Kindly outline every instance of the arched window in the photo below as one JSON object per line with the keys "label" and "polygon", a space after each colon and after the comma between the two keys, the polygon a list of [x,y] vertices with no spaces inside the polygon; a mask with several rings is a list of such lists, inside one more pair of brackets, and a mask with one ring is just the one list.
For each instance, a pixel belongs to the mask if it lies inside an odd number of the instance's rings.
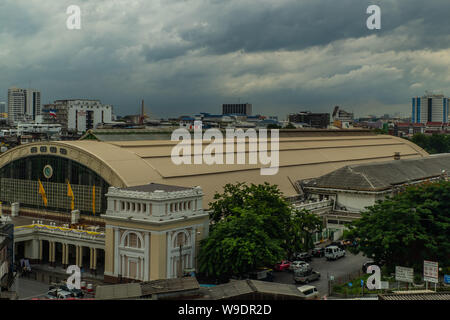
{"label": "arched window", "polygon": [[173,243],[173,247],[175,248],[179,248],[181,244],[181,246],[185,246],[189,245],[189,241],[188,234],[185,232],[181,231],[176,234]]}
{"label": "arched window", "polygon": [[142,244],[137,234],[132,232],[128,234],[125,239],[124,244],[126,247],[137,248],[141,248],[142,246]]}

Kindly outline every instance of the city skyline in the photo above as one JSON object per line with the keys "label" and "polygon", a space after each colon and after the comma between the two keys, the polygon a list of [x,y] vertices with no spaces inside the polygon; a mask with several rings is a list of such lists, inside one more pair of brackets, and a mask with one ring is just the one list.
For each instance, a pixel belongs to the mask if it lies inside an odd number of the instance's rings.
{"label": "city skyline", "polygon": [[68,30],[66,26],[68,1],[3,1],[0,12],[0,44],[0,101],[7,101],[7,89],[13,86],[37,88],[42,94],[42,105],[61,99],[97,99],[114,106],[118,115],[138,113],[142,98],[155,119],[202,112],[220,113],[222,104],[244,102],[253,104],[255,113],[284,117],[290,113],[305,110],[329,113],[336,104],[360,117],[370,114],[399,113],[404,116],[410,114],[411,97],[421,95],[427,90],[448,94],[450,49],[448,43],[450,24],[445,22],[450,2],[431,0],[424,9],[419,1],[385,1],[378,3],[381,9],[381,30],[369,30],[366,26],[368,1],[347,0],[336,3],[321,1],[242,1],[205,2],[200,0],[155,2],[151,1],[84,1],[78,4],[81,9],[81,30]]}

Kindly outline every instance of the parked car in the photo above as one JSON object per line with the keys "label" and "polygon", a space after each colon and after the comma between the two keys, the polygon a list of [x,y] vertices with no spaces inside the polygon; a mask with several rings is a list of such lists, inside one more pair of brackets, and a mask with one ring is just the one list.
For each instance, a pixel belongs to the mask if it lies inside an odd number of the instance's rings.
{"label": "parked car", "polygon": [[312,260],[312,256],[307,252],[302,252],[300,253],[296,253],[295,256],[296,259],[304,261],[310,261]]}
{"label": "parked car", "polygon": [[46,297],[48,299],[69,299],[74,298],[74,294],[71,292],[63,290],[58,288],[55,288],[48,291]]}
{"label": "parked car", "polygon": [[327,260],[335,260],[345,256],[345,250],[342,249],[336,246],[330,246],[325,248],[325,256]]}
{"label": "parked car", "polygon": [[279,271],[288,270],[291,264],[292,263],[286,260],[284,260],[274,266],[274,270]]}
{"label": "parked car", "polygon": [[320,273],[310,269],[308,270],[295,270],[294,273],[294,279],[295,283],[305,283],[307,284],[312,281],[318,280],[320,277]]}
{"label": "parked car", "polygon": [[80,298],[84,297],[84,292],[80,289],[72,288],[74,289],[69,289],[66,284],[63,284],[59,286],[59,288],[65,291],[73,293],[74,298],[75,297],[79,297]]}
{"label": "parked car", "polygon": [[273,282],[274,277],[273,275],[273,271],[272,269],[264,268],[250,273],[249,276],[250,279]]}
{"label": "parked car", "polygon": [[325,248],[321,248],[317,247],[312,250],[312,255],[315,257],[323,257],[325,254]]}
{"label": "parked car", "polygon": [[343,240],[342,239],[342,244],[345,246],[351,246],[352,245],[352,241],[347,239]]}
{"label": "parked car", "polygon": [[301,270],[307,270],[311,268],[309,264],[307,262],[303,261],[295,261],[291,263],[289,269],[290,271]]}
{"label": "parked car", "polygon": [[300,291],[300,292],[304,294],[306,299],[315,299],[319,298],[319,293],[316,287],[307,285],[296,288]]}

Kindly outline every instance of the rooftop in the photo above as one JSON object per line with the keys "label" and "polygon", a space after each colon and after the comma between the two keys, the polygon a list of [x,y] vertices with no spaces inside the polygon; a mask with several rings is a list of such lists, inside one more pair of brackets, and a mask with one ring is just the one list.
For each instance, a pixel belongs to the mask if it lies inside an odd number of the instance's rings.
{"label": "rooftop", "polygon": [[349,165],[317,178],[309,180],[304,180],[301,182],[304,187],[319,188],[326,188],[350,190],[373,191],[378,191],[390,189],[394,185],[398,185],[406,183],[424,180],[442,175],[442,170],[446,170],[446,172],[450,172],[450,154],[440,154],[422,158],[398,160],[366,164]]}
{"label": "rooftop", "polygon": [[235,280],[228,283],[212,287],[204,290],[204,299],[213,300],[218,300],[236,298],[240,299],[242,296],[255,295],[259,299],[261,299],[261,295],[270,295],[272,299],[287,299],[291,300],[306,299],[305,295],[299,291],[295,285],[277,283],[254,280]]}
{"label": "rooftop", "polygon": [[[249,141],[244,144],[246,164],[209,164],[176,165],[171,158],[172,149],[179,144],[179,141],[162,140],[111,140],[100,141],[96,139],[90,140],[47,142],[37,142],[16,147],[0,155],[0,168],[17,159],[46,153],[40,151],[40,146],[63,148],[66,153],[57,156],[73,159],[98,173],[112,186],[123,188],[146,185],[151,182],[159,184],[187,187],[200,186],[205,194],[203,203],[205,207],[212,201],[215,193],[223,191],[223,186],[229,183],[245,182],[259,184],[269,181],[277,185],[286,197],[298,194],[294,181],[315,178],[345,166],[371,162],[392,160],[396,152],[401,153],[401,159],[429,157],[428,153],[408,140],[386,135],[375,135],[363,130],[280,130],[279,147],[279,169],[277,174],[270,176],[261,175],[260,169],[267,166],[260,163],[248,165]],[[216,153],[226,162],[225,153],[227,146],[223,146],[223,154]],[[203,142],[203,149],[210,147],[210,142]],[[31,154],[32,147],[37,147],[37,154]],[[117,134],[117,130],[111,130],[113,138]],[[191,149],[196,141],[191,139]],[[237,153],[237,143],[235,143],[235,153]],[[128,133],[121,136],[128,137]]]}
{"label": "rooftop", "polygon": [[96,291],[96,299],[135,299],[152,296],[153,295],[164,295],[180,293],[193,290],[198,290],[200,287],[196,279],[192,277],[184,277],[186,278],[165,279],[146,282],[125,284],[109,285],[97,286]]}
{"label": "rooftop", "polygon": [[122,190],[130,191],[149,192],[149,193],[154,192],[160,190],[166,192],[172,192],[190,190],[193,188],[169,185],[154,183],[150,183],[150,184],[135,186],[124,188]]}
{"label": "rooftop", "polygon": [[399,301],[400,300],[404,301],[419,300],[450,300],[450,291],[444,292],[434,292],[429,290],[427,291],[409,291],[397,292],[389,294],[380,294],[379,297],[380,300],[395,300]]}

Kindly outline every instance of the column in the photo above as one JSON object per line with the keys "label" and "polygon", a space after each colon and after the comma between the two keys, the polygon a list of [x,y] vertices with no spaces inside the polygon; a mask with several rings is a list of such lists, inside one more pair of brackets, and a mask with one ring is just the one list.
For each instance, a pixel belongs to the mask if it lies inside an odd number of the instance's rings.
{"label": "column", "polygon": [[122,277],[126,277],[125,270],[125,258],[123,254],[121,254],[121,268],[119,274],[123,275],[122,276]]}
{"label": "column", "polygon": [[43,240],[39,240],[39,263],[42,263],[43,255]]}
{"label": "column", "polygon": [[64,269],[65,267],[65,258],[66,244],[62,243],[62,257],[61,262],[63,266]]}
{"label": "column", "polygon": [[80,267],[81,267],[80,250],[80,246],[76,245],[76,265]]}
{"label": "column", "polygon": [[114,231],[114,265],[113,274],[117,276],[120,274],[120,269],[119,271],[120,266],[119,247],[119,240],[120,242],[119,236],[120,238],[120,233],[118,228],[117,227]]}
{"label": "column", "polygon": [[79,246],[79,267],[81,268],[83,265],[83,246]]}
{"label": "column", "polygon": [[144,275],[143,280],[145,281],[149,281],[149,251],[150,247],[149,234],[147,231],[144,236],[144,240],[145,244],[144,247]]}
{"label": "column", "polygon": [[50,241],[49,244],[49,261],[51,266],[54,266],[55,264],[55,243],[54,241]]}
{"label": "column", "polygon": [[66,244],[66,249],[67,247],[66,254],[66,266],[70,265],[69,264],[69,259],[70,245],[68,244]]}
{"label": "column", "polygon": [[90,261],[89,265],[90,273],[92,273],[93,267],[93,248],[89,248],[90,250]]}
{"label": "column", "polygon": [[93,250],[93,269],[95,274],[96,274],[97,258],[97,249],[95,248],[91,249]]}

